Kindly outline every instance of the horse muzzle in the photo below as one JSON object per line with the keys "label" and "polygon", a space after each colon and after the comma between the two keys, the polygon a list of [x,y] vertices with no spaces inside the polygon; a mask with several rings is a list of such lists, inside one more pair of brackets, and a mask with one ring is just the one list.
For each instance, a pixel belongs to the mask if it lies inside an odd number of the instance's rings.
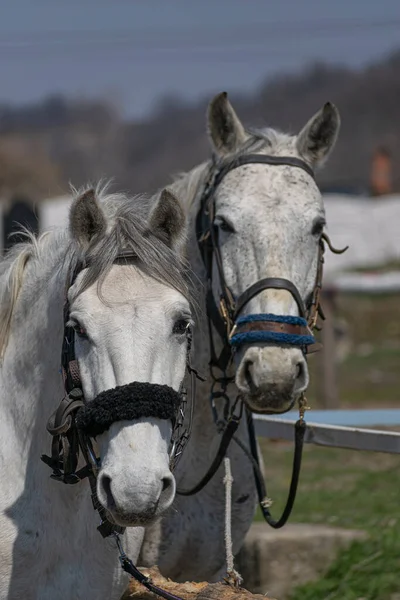
{"label": "horse muzzle", "polygon": [[236,374],[236,385],[250,409],[254,412],[269,412],[278,413],[290,410],[300,395],[306,390],[309,380],[307,364],[303,353],[299,348],[264,345],[252,345],[243,350]]}

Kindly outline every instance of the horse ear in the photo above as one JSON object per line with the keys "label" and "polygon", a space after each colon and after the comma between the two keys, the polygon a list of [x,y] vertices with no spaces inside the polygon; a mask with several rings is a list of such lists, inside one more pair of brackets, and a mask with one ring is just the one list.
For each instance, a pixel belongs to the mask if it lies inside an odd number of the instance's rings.
{"label": "horse ear", "polygon": [[212,99],[209,105],[208,112],[208,132],[215,150],[220,155],[225,155],[235,151],[243,144],[247,137],[244,127],[239,119],[230,103],[226,92],[222,92]]}
{"label": "horse ear", "polygon": [[299,154],[307,160],[313,165],[318,166],[325,160],[335,145],[338,135],[340,127],[340,117],[339,112],[334,104],[327,102],[323,108],[312,117],[298,135],[296,143]]}
{"label": "horse ear", "polygon": [[174,250],[180,250],[185,241],[186,229],[186,218],[184,210],[176,196],[169,189],[164,189],[161,193],[157,203],[150,216],[148,225],[150,231],[169,247]]}
{"label": "horse ear", "polygon": [[106,231],[106,220],[102,210],[97,200],[94,189],[89,189],[77,197],[72,204],[70,211],[70,230],[72,238],[76,240],[82,247],[87,247],[94,238],[99,236]]}

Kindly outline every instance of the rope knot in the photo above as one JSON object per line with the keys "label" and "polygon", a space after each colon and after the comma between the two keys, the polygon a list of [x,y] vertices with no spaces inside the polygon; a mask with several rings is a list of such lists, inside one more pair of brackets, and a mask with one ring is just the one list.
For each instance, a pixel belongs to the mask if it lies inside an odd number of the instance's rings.
{"label": "rope knot", "polygon": [[266,509],[268,509],[273,505],[273,501],[271,498],[267,497],[265,497],[261,502],[262,507]]}

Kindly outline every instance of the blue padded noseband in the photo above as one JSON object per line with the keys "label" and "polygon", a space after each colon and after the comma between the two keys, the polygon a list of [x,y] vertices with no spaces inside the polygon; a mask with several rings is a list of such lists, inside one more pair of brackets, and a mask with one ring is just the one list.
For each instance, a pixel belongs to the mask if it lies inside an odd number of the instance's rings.
{"label": "blue padded noseband", "polygon": [[[308,328],[306,319],[302,317],[292,316],[269,314],[254,314],[238,318],[230,339],[230,346],[237,348],[242,345],[260,342],[268,342],[293,346],[305,347],[315,343],[315,339]],[[282,324],[292,326],[299,330],[299,333],[290,333],[287,331],[266,330],[262,328],[262,323],[271,323]],[[257,323],[260,323],[260,328],[257,327]]]}

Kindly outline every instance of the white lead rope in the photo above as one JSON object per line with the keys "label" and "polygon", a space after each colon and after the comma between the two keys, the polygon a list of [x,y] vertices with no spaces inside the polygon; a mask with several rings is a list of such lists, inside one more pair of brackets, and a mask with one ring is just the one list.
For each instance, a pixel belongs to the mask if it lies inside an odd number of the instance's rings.
{"label": "white lead rope", "polygon": [[226,581],[230,584],[237,588],[244,582],[240,574],[234,569],[234,561],[232,541],[231,521],[232,519],[232,489],[233,479],[231,471],[230,458],[224,458],[225,474],[223,481],[225,488],[225,544],[226,554],[227,576]]}

